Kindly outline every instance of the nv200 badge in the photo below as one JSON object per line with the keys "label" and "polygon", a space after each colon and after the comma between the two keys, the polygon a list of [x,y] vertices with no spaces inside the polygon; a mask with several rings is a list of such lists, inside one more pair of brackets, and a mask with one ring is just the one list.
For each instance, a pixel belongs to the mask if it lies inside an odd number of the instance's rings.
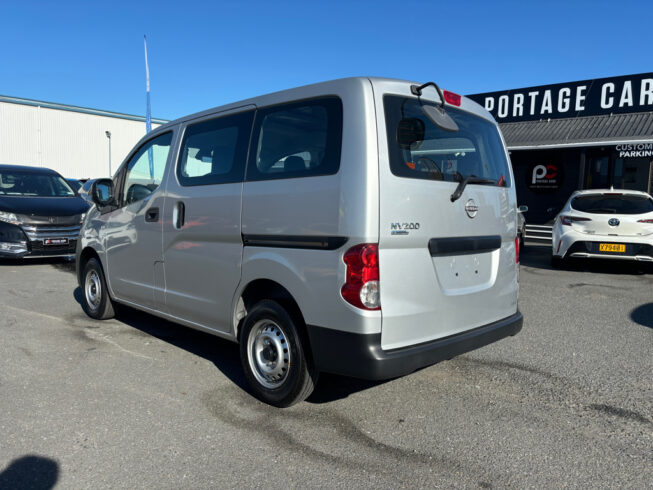
{"label": "nv200 badge", "polygon": [[420,230],[420,223],[416,222],[391,222],[391,235],[408,235],[411,230]]}

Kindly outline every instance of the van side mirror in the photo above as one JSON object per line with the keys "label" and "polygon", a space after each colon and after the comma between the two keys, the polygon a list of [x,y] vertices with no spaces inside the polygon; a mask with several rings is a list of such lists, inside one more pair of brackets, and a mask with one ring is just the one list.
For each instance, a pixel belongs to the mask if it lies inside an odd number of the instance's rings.
{"label": "van side mirror", "polygon": [[91,197],[94,203],[100,208],[113,204],[115,201],[113,181],[110,179],[106,178],[104,179],[99,179],[93,182],[91,189]]}
{"label": "van side mirror", "polygon": [[525,205],[522,205],[518,207],[518,212],[523,213],[527,212],[529,208]]}
{"label": "van side mirror", "polygon": [[405,149],[409,149],[413,143],[423,141],[425,137],[425,124],[420,118],[404,118],[399,121],[397,128],[397,142],[400,148]]}

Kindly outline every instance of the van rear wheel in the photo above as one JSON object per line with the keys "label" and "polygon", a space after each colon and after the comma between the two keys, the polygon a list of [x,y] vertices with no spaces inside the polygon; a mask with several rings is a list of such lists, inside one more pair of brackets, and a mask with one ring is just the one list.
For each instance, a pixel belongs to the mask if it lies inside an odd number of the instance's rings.
{"label": "van rear wheel", "polygon": [[245,318],[240,337],[240,348],[241,362],[247,379],[255,395],[264,402],[279,407],[287,407],[305,399],[311,394],[317,381],[318,374],[310,361],[303,337],[296,322],[286,310],[275,301],[263,300],[255,305]]}
{"label": "van rear wheel", "polygon": [[92,258],[84,265],[83,276],[84,280],[83,285],[83,308],[87,315],[92,318],[100,320],[113,318],[115,314],[112,301],[109,295],[104,274],[100,263],[96,258]]}

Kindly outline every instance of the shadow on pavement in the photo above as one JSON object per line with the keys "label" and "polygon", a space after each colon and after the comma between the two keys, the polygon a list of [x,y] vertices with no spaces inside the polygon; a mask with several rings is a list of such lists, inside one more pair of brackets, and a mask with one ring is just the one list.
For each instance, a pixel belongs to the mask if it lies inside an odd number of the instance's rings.
{"label": "shadow on pavement", "polygon": [[54,261],[49,264],[57,270],[74,274],[76,273],[76,264],[74,260],[61,260],[59,261]]}
{"label": "shadow on pavement", "polygon": [[544,269],[552,269],[551,262],[551,248],[550,244],[546,244],[527,242],[520,251],[520,265],[530,267]]}
{"label": "shadow on pavement", "polygon": [[40,258],[18,259],[12,259],[0,258],[0,266],[17,266],[21,267],[25,266],[46,265],[50,265],[60,270],[74,273],[75,269],[75,263],[74,258],[60,257],[54,257],[50,258],[46,257],[38,257]]}
{"label": "shadow on pavement", "polygon": [[[251,394],[248,384],[242,369],[238,344],[215,336],[210,334],[189,328],[122,305],[117,305],[116,312],[116,319],[137,330],[212,362],[219,370],[237,386],[244,391]],[[351,394],[382,384],[384,382],[373,382],[325,373],[321,374],[316,389],[306,401],[317,404],[326,403],[347,397]],[[74,292],[74,298],[81,306],[83,299],[81,288],[77,287]]]}
{"label": "shadow on pavement", "polygon": [[386,383],[388,381],[371,381],[337,375],[326,373],[321,373],[317,386],[314,392],[307,398],[307,402],[315,404],[322,404],[346,398],[351,394],[363,391]]}
{"label": "shadow on pavement", "polygon": [[0,473],[0,489],[28,489],[45,490],[52,489],[57,483],[59,476],[59,464],[55,461],[49,458],[35,455],[27,455],[12,461],[8,467]]}
{"label": "shadow on pavement", "polygon": [[210,334],[174,323],[126,306],[119,305],[116,309],[116,319],[142,332],[159,339],[167,343],[210,361],[227,377],[242,390],[249,392],[247,382],[241,368],[238,344],[220,338]]}
{"label": "shadow on pavement", "polygon": [[84,301],[83,293],[82,289],[78,285],[73,292],[73,296],[75,300],[80,306],[81,308],[83,305],[83,299]]}
{"label": "shadow on pavement", "polygon": [[644,304],[632,310],[630,314],[631,320],[641,325],[649,328],[653,328],[653,302]]}

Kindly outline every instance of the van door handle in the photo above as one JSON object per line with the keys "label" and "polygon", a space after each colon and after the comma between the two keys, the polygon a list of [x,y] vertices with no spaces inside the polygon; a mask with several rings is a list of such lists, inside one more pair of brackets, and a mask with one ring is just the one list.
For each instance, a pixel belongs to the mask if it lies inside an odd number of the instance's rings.
{"label": "van door handle", "polygon": [[175,229],[180,229],[184,226],[185,220],[185,206],[182,201],[177,202],[173,211],[173,221]]}
{"label": "van door handle", "polygon": [[159,218],[159,208],[157,207],[152,207],[147,210],[145,218],[146,223],[147,222],[157,222]]}

